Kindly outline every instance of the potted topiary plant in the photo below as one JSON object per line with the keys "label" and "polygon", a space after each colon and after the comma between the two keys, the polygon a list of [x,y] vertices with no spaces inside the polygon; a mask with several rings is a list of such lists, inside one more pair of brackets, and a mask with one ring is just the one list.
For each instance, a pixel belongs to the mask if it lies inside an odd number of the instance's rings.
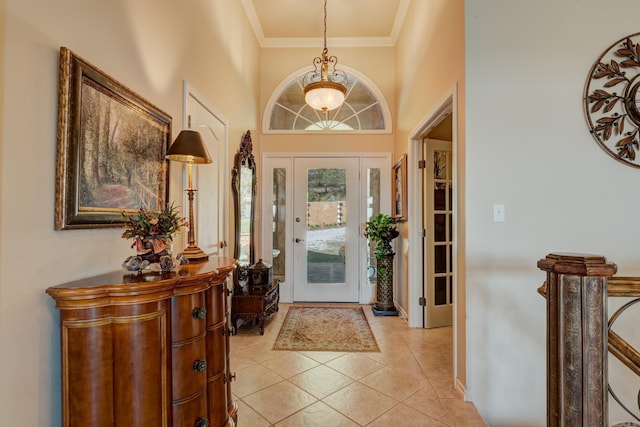
{"label": "potted topiary plant", "polygon": [[391,241],[399,236],[396,225],[396,219],[388,215],[380,213],[376,215],[365,223],[365,236],[375,248],[372,248],[375,254],[377,265],[376,294],[376,302],[373,306],[374,315],[394,316],[398,314],[393,302],[393,258],[395,254],[391,245]]}
{"label": "potted topiary plant", "polygon": [[375,245],[375,251],[376,259],[379,259],[384,256],[394,255],[391,245],[391,240],[399,236],[396,226],[396,219],[388,215],[380,213],[370,219],[366,224],[364,236]]}

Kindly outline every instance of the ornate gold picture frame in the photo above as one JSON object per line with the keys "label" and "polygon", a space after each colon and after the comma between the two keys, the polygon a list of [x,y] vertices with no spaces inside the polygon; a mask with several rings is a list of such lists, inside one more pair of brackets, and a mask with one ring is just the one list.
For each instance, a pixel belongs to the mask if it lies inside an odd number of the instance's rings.
{"label": "ornate gold picture frame", "polygon": [[55,230],[90,228],[120,227],[123,221],[122,212],[143,208],[149,210],[161,210],[167,201],[169,169],[165,156],[171,139],[171,117],[140,96],[66,48],[60,47],[56,174]]}

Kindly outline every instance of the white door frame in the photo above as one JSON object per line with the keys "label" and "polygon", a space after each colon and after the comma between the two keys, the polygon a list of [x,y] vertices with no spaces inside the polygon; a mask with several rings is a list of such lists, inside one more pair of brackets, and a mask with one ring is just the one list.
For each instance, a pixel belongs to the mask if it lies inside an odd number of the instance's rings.
{"label": "white door frame", "polygon": [[[391,170],[391,153],[387,152],[344,153],[284,152],[263,152],[261,156],[260,181],[260,193],[264,195],[263,202],[260,207],[262,220],[261,235],[261,242],[259,253],[263,254],[263,259],[270,263],[272,259],[272,234],[271,219],[273,215],[270,196],[273,190],[273,177],[268,175],[272,168],[285,168],[288,179],[293,172],[293,158],[298,157],[359,157],[361,161],[360,174],[369,165],[375,167],[376,163],[367,163],[366,159],[383,159],[389,171]],[[293,272],[292,257],[288,256],[285,262],[285,281],[280,283],[280,302],[293,302],[293,289],[292,284]],[[293,253],[293,206],[290,202],[286,207],[287,222],[285,251],[288,255]],[[372,286],[363,286],[363,281],[366,277],[366,273],[359,275],[360,282],[359,303],[368,304],[372,302]],[[381,203],[386,213],[390,213],[390,178],[385,188],[381,188],[382,195]],[[293,200],[293,186],[288,185],[286,189],[287,200]],[[358,260],[362,260],[364,243],[359,246]],[[366,209],[358,210],[361,216],[366,213]],[[362,184],[359,189],[362,193]]]}
{"label": "white door frame", "polygon": [[[452,160],[454,184],[453,193],[453,242],[454,248],[458,248],[458,208],[457,204],[458,170],[458,137],[457,133],[458,113],[458,88],[456,83],[448,92],[438,106],[419,123],[411,132],[409,138],[408,173],[408,204],[409,218],[408,223],[409,245],[409,284],[408,289],[409,307],[408,322],[410,327],[423,328],[425,324],[422,307],[419,303],[419,298],[423,296],[423,280],[422,276],[423,266],[422,252],[423,238],[422,218],[423,214],[422,202],[423,186],[421,176],[421,172],[418,168],[418,160],[422,158],[422,139],[448,114],[452,113]],[[454,251],[453,262],[454,279],[453,284],[453,314],[454,378],[457,378],[457,303],[458,299],[457,292],[458,269],[456,251]]]}

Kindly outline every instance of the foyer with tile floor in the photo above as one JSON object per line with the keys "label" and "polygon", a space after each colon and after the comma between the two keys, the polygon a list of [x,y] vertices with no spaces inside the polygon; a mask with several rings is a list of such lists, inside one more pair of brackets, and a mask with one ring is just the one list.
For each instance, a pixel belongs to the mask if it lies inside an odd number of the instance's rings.
{"label": "foyer with tile floor", "polygon": [[241,326],[231,339],[231,370],[236,373],[236,380],[231,387],[238,406],[238,427],[323,427],[380,426],[391,427],[450,426],[487,426],[472,404],[464,401],[453,385],[453,339],[451,327],[425,330],[409,328],[405,319],[397,317],[377,317],[372,314],[370,306],[362,306],[381,351],[354,353],[277,351],[272,349],[290,304],[280,304],[280,310],[266,321],[264,336],[259,335],[258,327]]}

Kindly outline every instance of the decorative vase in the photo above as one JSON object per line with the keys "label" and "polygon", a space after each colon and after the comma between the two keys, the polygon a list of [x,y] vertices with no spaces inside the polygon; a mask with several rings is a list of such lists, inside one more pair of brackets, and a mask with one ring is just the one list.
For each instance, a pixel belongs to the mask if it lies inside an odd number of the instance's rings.
{"label": "decorative vase", "polygon": [[136,255],[128,257],[123,264],[123,268],[130,271],[136,271],[140,272],[148,268],[152,264],[158,264],[161,271],[169,271],[174,269],[176,265],[175,261],[172,257],[172,244],[166,242],[171,242],[171,238],[167,236],[156,235],[154,236],[146,236],[142,238],[137,238],[133,246],[136,250]]}
{"label": "decorative vase", "polygon": [[136,241],[136,250],[137,254],[143,261],[146,260],[150,263],[159,263],[162,256],[167,256],[171,257],[172,253],[172,244],[168,244],[165,242],[171,242],[170,238],[166,236],[145,236],[145,237]]}

